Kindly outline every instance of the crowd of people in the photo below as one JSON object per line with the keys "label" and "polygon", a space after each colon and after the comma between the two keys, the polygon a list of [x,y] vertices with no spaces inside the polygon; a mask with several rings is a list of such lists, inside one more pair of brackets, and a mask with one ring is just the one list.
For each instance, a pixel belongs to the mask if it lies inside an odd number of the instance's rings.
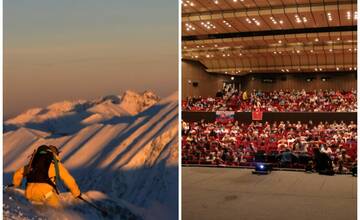
{"label": "crowd of people", "polygon": [[347,124],[343,122],[324,122],[314,123],[310,121],[306,123],[299,122],[295,123],[281,121],[272,123],[266,122],[253,122],[248,124],[231,121],[224,123],[219,122],[207,123],[203,121],[199,122],[188,122],[182,121],[182,160],[183,164],[204,164],[219,165],[242,166],[251,165],[258,160],[271,163],[278,166],[305,168],[307,166],[316,166],[314,159],[319,152],[327,156],[331,164],[336,172],[346,172],[357,159],[357,126],[353,121]]}
{"label": "crowd of people", "polygon": [[226,111],[249,112],[254,111],[277,112],[357,112],[357,107],[356,90],[347,91],[323,90],[319,89],[314,91],[296,90],[289,91],[287,90],[283,90],[268,92],[258,90],[248,91],[239,91],[233,88],[229,88],[218,91],[215,97],[189,97],[182,101],[182,107],[183,111],[205,111],[209,112],[214,111]]}

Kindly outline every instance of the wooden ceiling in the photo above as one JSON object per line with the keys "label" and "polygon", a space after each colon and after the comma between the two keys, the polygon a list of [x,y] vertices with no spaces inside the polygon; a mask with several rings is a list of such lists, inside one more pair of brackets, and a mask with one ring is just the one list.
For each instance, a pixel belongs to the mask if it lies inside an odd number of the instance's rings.
{"label": "wooden ceiling", "polygon": [[356,71],[357,59],[357,1],[308,0],[183,0],[182,5],[182,58],[199,61],[206,66],[208,72],[243,75],[252,72],[306,72],[329,71]]}

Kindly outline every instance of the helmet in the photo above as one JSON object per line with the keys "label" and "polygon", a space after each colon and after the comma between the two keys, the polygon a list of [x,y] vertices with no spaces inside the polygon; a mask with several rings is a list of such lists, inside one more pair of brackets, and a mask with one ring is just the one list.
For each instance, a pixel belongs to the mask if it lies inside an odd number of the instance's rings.
{"label": "helmet", "polygon": [[47,146],[49,145],[42,145],[38,147],[37,152],[46,151],[54,153],[55,155],[59,155],[60,152],[56,146],[51,145]]}
{"label": "helmet", "polygon": [[54,154],[59,155],[60,151],[59,150],[56,146],[52,145],[47,146],[49,147],[49,148]]}

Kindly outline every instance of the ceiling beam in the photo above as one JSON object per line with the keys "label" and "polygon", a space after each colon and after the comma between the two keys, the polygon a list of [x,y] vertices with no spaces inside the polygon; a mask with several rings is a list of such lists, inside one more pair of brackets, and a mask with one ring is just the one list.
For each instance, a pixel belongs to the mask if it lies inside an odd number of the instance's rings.
{"label": "ceiling beam", "polygon": [[211,11],[191,13],[182,13],[182,22],[200,21],[216,19],[233,18],[237,18],[253,16],[266,15],[274,15],[279,14],[279,15],[292,13],[313,12],[328,10],[337,10],[340,5],[343,10],[351,10],[356,9],[356,1],[352,0],[347,0],[343,1],[333,2],[328,2],[312,4],[285,5],[269,7],[263,7],[247,8],[227,10],[215,11]]}
{"label": "ceiling beam", "polygon": [[245,37],[268,36],[284,35],[291,34],[302,34],[317,33],[332,32],[336,32],[357,31],[357,27],[356,25],[353,25],[349,26],[339,26],[327,27],[305,28],[292,29],[280,30],[272,30],[258,31],[240,32],[224,33],[218,34],[196,35],[186,36],[182,36],[182,41],[189,41],[200,40],[215,39],[236,38]]}

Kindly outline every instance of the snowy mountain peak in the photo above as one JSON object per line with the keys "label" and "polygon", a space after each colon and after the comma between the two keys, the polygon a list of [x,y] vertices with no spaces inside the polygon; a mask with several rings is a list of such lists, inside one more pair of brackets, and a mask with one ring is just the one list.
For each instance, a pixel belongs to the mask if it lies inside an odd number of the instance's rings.
{"label": "snowy mountain peak", "polygon": [[79,100],[77,101],[66,101],[58,102],[54,103],[47,107],[47,110],[51,111],[60,112],[68,112],[73,111],[76,107],[77,106],[85,104],[87,102],[84,100]]}
{"label": "snowy mountain peak", "polygon": [[141,112],[145,110],[158,102],[159,102],[160,98],[154,93],[150,91],[146,91],[141,94],[139,94],[133,91],[127,90],[129,91],[124,92],[124,93],[121,98],[121,102],[120,106],[124,109],[126,109],[129,113],[133,115]]}

